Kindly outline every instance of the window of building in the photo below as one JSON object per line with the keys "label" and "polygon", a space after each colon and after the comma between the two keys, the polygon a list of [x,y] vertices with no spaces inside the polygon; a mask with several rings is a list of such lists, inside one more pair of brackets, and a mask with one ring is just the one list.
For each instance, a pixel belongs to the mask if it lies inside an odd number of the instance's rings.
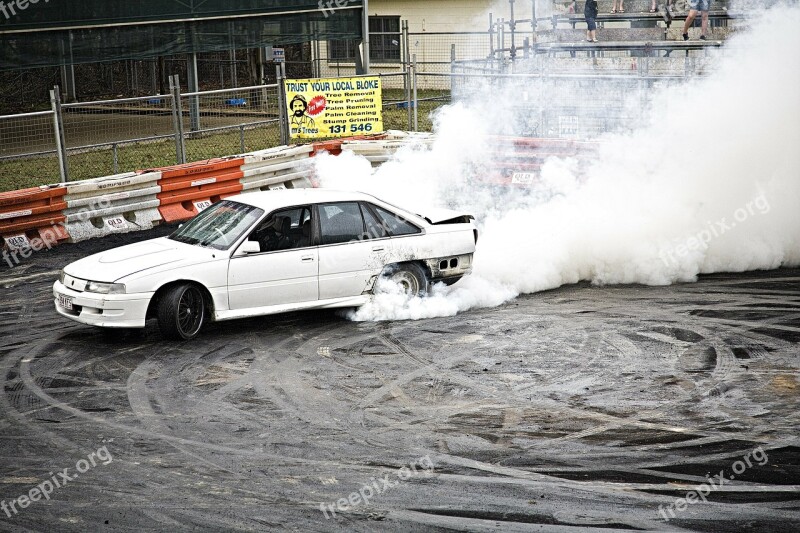
{"label": "window of building", "polygon": [[[395,63],[400,61],[400,45],[401,37],[399,16],[371,16],[369,20],[370,46],[370,57],[372,62],[386,62]],[[352,40],[330,40],[329,45],[329,55],[331,60],[354,61],[358,52],[358,41]]]}

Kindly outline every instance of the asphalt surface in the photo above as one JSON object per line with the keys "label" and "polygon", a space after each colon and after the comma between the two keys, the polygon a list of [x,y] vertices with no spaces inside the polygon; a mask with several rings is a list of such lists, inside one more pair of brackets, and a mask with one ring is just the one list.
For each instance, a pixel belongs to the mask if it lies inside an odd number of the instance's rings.
{"label": "asphalt surface", "polygon": [[182,531],[186,530],[407,531],[797,531],[800,527],[800,467],[798,379],[800,360],[800,269],[702,277],[697,283],[664,287],[575,285],[519,298],[501,307],[422,321],[355,323],[334,312],[304,312],[210,325],[198,339],[189,343],[163,342],[154,323],[140,333],[109,335],[57,316],[50,289],[60,267],[89,253],[166,233],[164,228],[146,235],[115,236],[40,252],[11,269],[0,265],[0,378],[0,500],[15,502],[15,511],[0,511],[0,531]]}

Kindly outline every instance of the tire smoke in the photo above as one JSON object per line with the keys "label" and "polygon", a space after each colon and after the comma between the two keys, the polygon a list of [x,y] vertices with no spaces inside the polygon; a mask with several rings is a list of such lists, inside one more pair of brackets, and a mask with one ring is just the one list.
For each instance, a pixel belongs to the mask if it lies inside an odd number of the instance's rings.
{"label": "tire smoke", "polygon": [[432,205],[474,213],[481,231],[472,275],[451,287],[437,287],[429,298],[409,300],[389,291],[350,316],[356,320],[416,319],[450,315],[473,308],[499,305],[517,296],[586,280],[596,284],[631,284],[659,285],[695,281],[699,274],[748,271],[800,265],[800,91],[800,32],[800,7],[783,4],[752,17],[749,29],[738,31],[713,58],[711,71],[707,75],[654,90],[634,129],[600,137],[597,153],[580,154],[583,164],[575,158],[552,158],[543,165],[540,178],[527,194],[484,186],[479,179],[490,168],[493,156],[486,149],[494,135],[513,134],[507,117],[525,109],[515,104],[521,89],[514,81],[443,108],[434,117],[435,138],[430,146],[410,146],[399,151],[393,160],[373,170],[367,160],[351,153],[318,158],[317,172],[323,187],[360,190],[388,199],[417,213]]}

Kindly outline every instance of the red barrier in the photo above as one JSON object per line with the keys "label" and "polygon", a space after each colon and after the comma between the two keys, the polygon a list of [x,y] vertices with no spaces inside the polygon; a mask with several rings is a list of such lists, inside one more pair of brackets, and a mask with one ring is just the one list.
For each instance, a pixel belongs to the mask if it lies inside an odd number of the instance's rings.
{"label": "red barrier", "polygon": [[491,174],[479,178],[481,183],[496,185],[506,185],[527,187],[540,179],[541,166],[549,157],[558,157],[562,158],[573,157],[581,161],[595,152],[600,143],[573,140],[569,139],[547,138],[490,137],[487,147],[487,158],[490,162]]}
{"label": "red barrier", "polygon": [[235,159],[216,159],[157,169],[163,173],[159,183],[162,191],[157,196],[161,203],[159,211],[166,223],[190,219],[207,207],[227,197],[241,192],[243,188],[240,179],[244,175],[240,167],[245,163],[243,158]]}
{"label": "red barrier", "polygon": [[324,152],[328,152],[332,155],[340,155],[342,150],[342,144],[349,141],[372,140],[380,140],[388,138],[386,133],[379,133],[377,134],[356,136],[323,141],[312,143],[313,149],[309,156],[312,157]]}
{"label": "red barrier", "polygon": [[49,247],[58,242],[70,238],[64,226],[66,219],[62,212],[68,206],[64,199],[67,189],[63,186],[44,186],[14,191],[0,193],[0,235],[3,239],[3,246],[11,248],[21,248],[30,247],[31,239],[42,239]]}

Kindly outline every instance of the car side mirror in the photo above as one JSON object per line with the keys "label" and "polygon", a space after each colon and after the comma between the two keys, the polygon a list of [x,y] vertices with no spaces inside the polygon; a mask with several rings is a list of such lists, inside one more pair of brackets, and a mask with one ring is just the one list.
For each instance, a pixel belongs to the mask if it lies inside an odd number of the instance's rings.
{"label": "car side mirror", "polygon": [[243,242],[243,243],[239,248],[239,253],[248,254],[257,253],[261,253],[261,247],[259,242],[255,241],[248,240]]}

